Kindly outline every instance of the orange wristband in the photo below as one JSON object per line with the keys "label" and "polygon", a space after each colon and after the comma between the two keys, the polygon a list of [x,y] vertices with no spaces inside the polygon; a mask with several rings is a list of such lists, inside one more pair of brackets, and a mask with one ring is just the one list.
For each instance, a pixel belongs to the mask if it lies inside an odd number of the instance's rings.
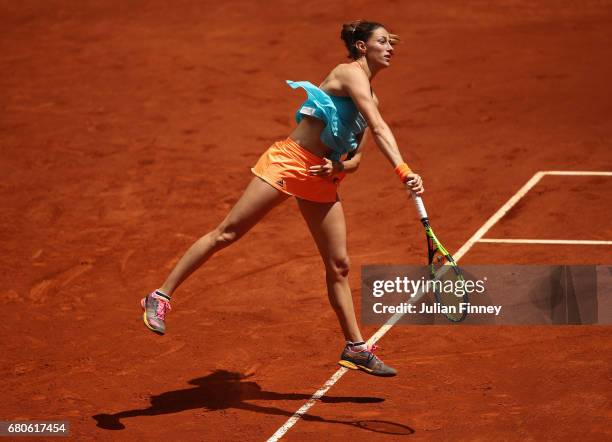
{"label": "orange wristband", "polygon": [[405,182],[408,175],[413,173],[409,166],[405,163],[401,163],[394,169],[403,184]]}

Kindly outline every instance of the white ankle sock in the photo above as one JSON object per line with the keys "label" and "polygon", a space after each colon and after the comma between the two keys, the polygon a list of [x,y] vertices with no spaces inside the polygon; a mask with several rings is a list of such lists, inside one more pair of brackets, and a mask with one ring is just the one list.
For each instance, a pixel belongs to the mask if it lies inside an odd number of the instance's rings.
{"label": "white ankle sock", "polygon": [[364,342],[358,342],[354,343],[350,341],[346,341],[347,345],[348,347],[349,345],[350,350],[355,351],[360,351],[367,350],[367,344]]}

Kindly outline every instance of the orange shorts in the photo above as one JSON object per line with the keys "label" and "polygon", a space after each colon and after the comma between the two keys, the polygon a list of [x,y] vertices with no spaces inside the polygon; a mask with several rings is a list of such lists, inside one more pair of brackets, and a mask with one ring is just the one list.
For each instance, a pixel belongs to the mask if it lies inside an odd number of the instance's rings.
{"label": "orange shorts", "polygon": [[251,170],[256,175],[277,189],[287,194],[313,202],[335,202],[340,181],[345,177],[344,173],[337,174],[332,176],[324,177],[309,175],[308,170],[310,166],[326,164],[324,160],[303,148],[291,139],[287,139],[274,143],[260,158],[256,164]]}

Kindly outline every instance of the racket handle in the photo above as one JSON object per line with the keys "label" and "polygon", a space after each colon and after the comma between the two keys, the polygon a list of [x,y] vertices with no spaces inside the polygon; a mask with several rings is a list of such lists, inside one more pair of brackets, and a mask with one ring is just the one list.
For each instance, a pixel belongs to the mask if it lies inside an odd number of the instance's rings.
{"label": "racket handle", "polygon": [[420,196],[413,192],[411,192],[412,197],[416,207],[417,212],[421,221],[428,219],[428,216],[422,199]]}

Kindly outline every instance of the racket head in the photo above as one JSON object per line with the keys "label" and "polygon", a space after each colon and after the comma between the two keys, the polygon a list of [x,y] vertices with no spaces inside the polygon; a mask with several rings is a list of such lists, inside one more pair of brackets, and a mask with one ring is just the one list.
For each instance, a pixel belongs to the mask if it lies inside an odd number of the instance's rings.
{"label": "racket head", "polygon": [[461,271],[450,254],[446,250],[438,240],[430,226],[426,226],[426,231],[428,250],[430,286],[435,298],[435,301],[440,304],[441,313],[450,321],[457,323],[463,321],[467,315],[466,309],[462,308],[462,304],[466,304],[469,302],[467,293],[465,290],[465,279]]}

